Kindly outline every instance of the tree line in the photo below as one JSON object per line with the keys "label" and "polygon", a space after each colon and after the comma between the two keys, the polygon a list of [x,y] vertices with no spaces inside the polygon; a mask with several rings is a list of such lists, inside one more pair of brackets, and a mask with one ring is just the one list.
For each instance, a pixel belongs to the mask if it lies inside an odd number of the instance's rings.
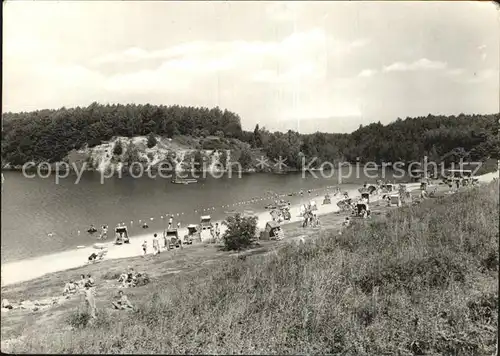
{"label": "tree line", "polygon": [[218,108],[142,105],[102,105],[94,103],[86,107],[3,114],[2,147],[2,162],[20,165],[28,161],[61,161],[71,150],[95,146],[116,136],[157,135],[171,137],[181,135],[199,137],[216,136],[215,140],[206,139],[201,149],[235,150],[239,153],[232,155],[249,167],[253,151],[267,155],[269,159],[285,159],[289,168],[301,168],[303,158],[317,158],[313,166],[326,162],[392,162],[401,161],[406,162],[419,161],[425,156],[434,161],[456,162],[461,158],[472,160],[500,159],[500,142],[498,132],[500,114],[487,115],[427,116],[397,120],[385,126],[379,122],[360,127],[350,134],[321,133],[303,134],[290,130],[286,132],[271,132],[257,125],[253,131],[243,131],[240,118],[236,113]]}

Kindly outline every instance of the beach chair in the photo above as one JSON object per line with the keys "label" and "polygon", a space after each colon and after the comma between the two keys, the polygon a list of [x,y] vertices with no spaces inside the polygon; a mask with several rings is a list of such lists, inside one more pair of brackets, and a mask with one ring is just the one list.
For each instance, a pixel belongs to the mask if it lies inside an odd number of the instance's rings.
{"label": "beach chair", "polygon": [[369,194],[371,195],[376,194],[378,190],[378,186],[371,184],[367,187],[367,189]]}
{"label": "beach chair", "polygon": [[273,238],[275,236],[276,230],[280,228],[280,226],[277,222],[273,221],[269,221],[266,225],[265,230],[261,232],[260,237],[261,240],[269,240]]}
{"label": "beach chair", "polygon": [[344,199],[338,202],[337,205],[340,209],[342,211],[347,212],[351,210],[352,199],[350,198],[346,199]]}
{"label": "beach chair", "polygon": [[[370,210],[369,205],[363,202],[359,202],[357,205],[356,216],[359,217],[365,218],[369,216],[370,214]],[[367,215],[364,215],[365,214]]]}
{"label": "beach chair", "polygon": [[189,245],[192,244],[194,239],[199,239],[199,235],[198,228],[195,224],[191,224],[187,226],[188,234],[184,236],[184,243]]}
{"label": "beach chair", "polygon": [[389,196],[388,203],[389,206],[395,206],[400,207],[402,204],[401,198],[399,194],[393,194]]}
{"label": "beach chair", "polygon": [[182,247],[182,242],[179,238],[178,231],[177,229],[167,229],[166,234],[167,244],[167,249],[170,250],[170,249]]}

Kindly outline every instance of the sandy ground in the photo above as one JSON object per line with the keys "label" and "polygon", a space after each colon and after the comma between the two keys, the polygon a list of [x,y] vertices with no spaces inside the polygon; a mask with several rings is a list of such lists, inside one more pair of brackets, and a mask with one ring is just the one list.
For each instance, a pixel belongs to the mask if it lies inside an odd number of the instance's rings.
{"label": "sandy ground", "polygon": [[[1,277],[1,286],[5,286],[31,280],[52,273],[72,269],[86,265],[90,254],[99,250],[90,247],[86,247],[81,249],[75,249],[53,254],[13,262],[2,265]],[[148,233],[130,238],[130,244],[116,246],[110,241],[106,243],[108,252],[104,260],[110,260],[140,256],[142,253],[141,245],[145,239],[148,243],[149,255],[152,251],[152,241],[153,233],[159,231],[148,231]],[[310,200],[314,200],[318,209],[315,213],[319,216],[336,212],[340,209],[336,204],[341,198],[340,196],[332,197],[332,204],[322,205],[323,196],[305,197],[302,203],[306,203]],[[299,214],[301,204],[291,205],[290,211],[291,213],[291,220],[284,223],[282,225],[294,224],[302,220]],[[258,221],[258,227],[260,230],[264,229],[267,222],[272,220],[268,211],[257,213]],[[477,177],[482,182],[489,182],[500,174],[497,172],[496,172]],[[420,185],[417,183],[406,184],[409,191],[418,190]],[[359,193],[357,189],[353,189],[348,192],[350,197],[359,197]],[[183,228],[178,232],[181,238],[187,233],[187,229]],[[375,196],[370,199],[374,203],[379,197]],[[225,230],[225,226],[221,225],[221,235]],[[187,250],[195,247],[195,245],[186,246]],[[223,221],[213,221],[213,223],[219,222],[219,226]]]}

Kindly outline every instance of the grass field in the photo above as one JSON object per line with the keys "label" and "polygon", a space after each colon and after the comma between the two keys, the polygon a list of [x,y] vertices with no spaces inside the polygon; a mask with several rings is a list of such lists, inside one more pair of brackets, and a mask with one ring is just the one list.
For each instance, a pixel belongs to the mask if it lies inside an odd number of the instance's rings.
{"label": "grass field", "polygon": [[[157,260],[134,259],[128,262],[112,261],[86,268],[104,285],[98,288],[99,314],[95,323],[88,325],[79,300],[70,301],[36,317],[28,312],[2,317],[2,339],[22,337],[18,341],[2,347],[2,351],[21,353],[85,353],[248,354],[302,354],[306,353],[356,355],[494,355],[497,337],[498,289],[499,190],[497,182],[452,195],[429,200],[419,205],[393,209],[371,220],[357,221],[340,236],[332,220],[330,227],[308,233],[319,235],[304,245],[284,244],[273,253],[267,253],[272,245],[264,244],[250,256],[215,252],[211,264],[206,262],[206,247],[201,245]],[[149,268],[154,278],[150,285],[126,291],[137,307],[135,312],[114,312],[106,308],[113,292],[113,280],[128,264],[139,269]],[[14,286],[2,291],[2,297],[54,295],[77,270],[63,272],[42,278],[33,283]],[[295,225],[289,227],[289,234],[300,229]]]}

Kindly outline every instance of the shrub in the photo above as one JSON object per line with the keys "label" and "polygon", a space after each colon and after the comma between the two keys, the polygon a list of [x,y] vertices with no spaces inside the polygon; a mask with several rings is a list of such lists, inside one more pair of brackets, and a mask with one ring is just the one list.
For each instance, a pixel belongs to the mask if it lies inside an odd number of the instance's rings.
{"label": "shrub", "polygon": [[241,166],[243,169],[247,169],[251,167],[252,163],[252,158],[250,150],[246,149],[243,149],[238,160],[241,165]]}
{"label": "shrub", "polygon": [[223,223],[227,226],[227,229],[223,236],[224,243],[226,250],[240,250],[249,246],[250,246],[254,239],[257,229],[257,217],[242,217],[241,214],[236,214],[235,216],[231,216],[226,219]]}
{"label": "shrub", "polygon": [[67,319],[67,323],[74,328],[79,329],[85,328],[89,323],[91,318],[90,314],[86,311],[83,311],[79,309],[69,315]]}
{"label": "shrub", "polygon": [[157,140],[154,134],[152,133],[151,132],[148,136],[147,142],[147,146],[148,148],[152,148],[157,145]]}
{"label": "shrub", "polygon": [[225,170],[227,168],[228,158],[229,158],[227,150],[222,150],[219,152],[218,161],[222,166]]}
{"label": "shrub", "polygon": [[210,135],[210,132],[206,129],[204,129],[200,131],[200,136],[204,137],[204,138]]}
{"label": "shrub", "polygon": [[120,140],[117,140],[114,147],[113,152],[114,155],[119,156],[123,153],[123,146]]}

